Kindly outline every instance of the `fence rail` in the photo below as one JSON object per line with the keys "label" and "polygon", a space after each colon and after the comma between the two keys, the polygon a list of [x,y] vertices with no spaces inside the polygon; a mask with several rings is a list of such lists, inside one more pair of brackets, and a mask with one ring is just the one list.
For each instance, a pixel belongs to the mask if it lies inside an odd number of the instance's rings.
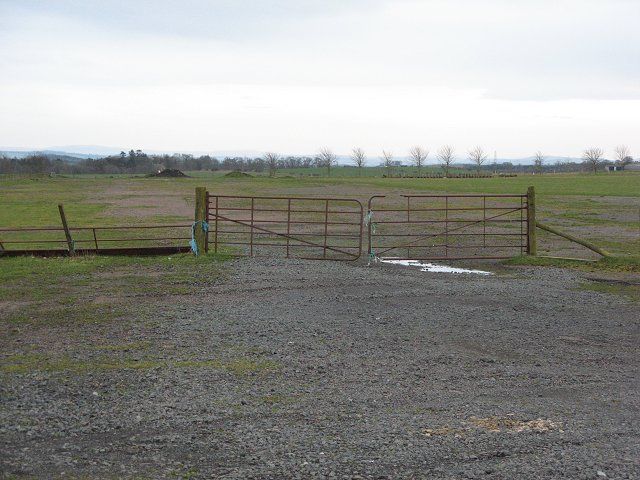
{"label": "fence rail", "polygon": [[[72,238],[73,253],[91,253],[111,255],[124,254],[158,254],[190,251],[189,245],[191,224],[151,225],[84,226],[67,228]],[[70,253],[64,227],[30,227],[8,228],[2,227],[0,231],[0,255],[11,256],[30,254],[35,255],[62,255]]]}

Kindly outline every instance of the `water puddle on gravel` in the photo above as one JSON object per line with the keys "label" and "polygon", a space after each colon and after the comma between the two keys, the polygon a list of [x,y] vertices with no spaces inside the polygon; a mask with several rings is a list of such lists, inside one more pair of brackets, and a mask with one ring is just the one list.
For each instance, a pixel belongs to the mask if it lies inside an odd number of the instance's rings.
{"label": "water puddle on gravel", "polygon": [[419,267],[421,271],[428,272],[444,273],[465,274],[492,275],[494,273],[486,271],[453,267],[429,263],[423,263],[417,260],[406,260],[386,258],[378,260],[382,263],[386,263],[405,266],[415,267]]}

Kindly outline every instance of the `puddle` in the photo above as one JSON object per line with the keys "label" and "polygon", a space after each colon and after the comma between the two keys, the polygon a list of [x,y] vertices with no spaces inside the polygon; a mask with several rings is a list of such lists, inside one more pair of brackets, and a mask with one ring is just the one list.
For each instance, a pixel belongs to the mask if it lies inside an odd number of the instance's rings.
{"label": "puddle", "polygon": [[443,273],[466,274],[491,275],[494,274],[491,272],[471,269],[467,269],[429,263],[423,263],[417,260],[405,260],[386,258],[388,259],[379,259],[380,263],[385,263],[415,267],[419,267],[421,271],[430,272]]}

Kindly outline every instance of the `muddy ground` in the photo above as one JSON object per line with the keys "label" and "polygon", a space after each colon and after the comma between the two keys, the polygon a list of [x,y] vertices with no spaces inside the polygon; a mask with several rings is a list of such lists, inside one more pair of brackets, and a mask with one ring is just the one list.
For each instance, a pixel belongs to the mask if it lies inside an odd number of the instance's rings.
{"label": "muddy ground", "polygon": [[[7,478],[367,478],[638,478],[640,472],[639,306],[624,298],[583,289],[586,274],[559,270],[488,266],[497,273],[490,276],[430,273],[403,266],[263,259],[229,261],[226,275],[199,290],[198,294],[158,296],[150,308],[130,317],[125,327],[116,324],[66,333],[58,348],[71,353],[71,360],[53,367],[4,371],[0,388],[0,469]],[[122,345],[125,362],[104,365],[90,345]]]}

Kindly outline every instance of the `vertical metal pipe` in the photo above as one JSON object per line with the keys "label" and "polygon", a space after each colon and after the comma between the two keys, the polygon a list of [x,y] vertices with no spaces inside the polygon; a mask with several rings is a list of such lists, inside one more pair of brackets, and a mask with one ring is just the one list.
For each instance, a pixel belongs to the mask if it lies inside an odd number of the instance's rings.
{"label": "vertical metal pipe", "polygon": [[[410,197],[408,196],[406,197],[407,201],[407,228],[411,233],[410,214]],[[407,258],[411,259],[410,250],[410,245],[408,245],[407,248]]]}
{"label": "vertical metal pipe", "polygon": [[367,254],[369,257],[373,254],[372,245],[372,219],[373,221],[372,212],[372,201],[374,197],[370,197],[367,204],[367,233],[368,243]]}
{"label": "vertical metal pipe", "polygon": [[448,224],[448,196],[445,196],[445,257],[448,257],[448,229],[449,231]]}
{"label": "vertical metal pipe", "polygon": [[[523,209],[524,211],[523,197],[520,197],[520,242],[519,240],[520,248],[520,253],[522,256],[523,252],[523,240],[527,242],[526,243],[528,246],[528,241],[527,237],[524,237],[524,226]],[[527,234],[528,232],[528,224],[527,226]],[[527,218],[527,223],[528,221],[528,216]]]}
{"label": "vertical metal pipe", "polygon": [[251,224],[250,231],[250,255],[253,256],[253,249],[254,229],[254,200],[255,200],[252,196],[251,201],[251,219],[250,226]]}
{"label": "vertical metal pipe", "polygon": [[483,199],[483,247],[486,247],[486,196],[484,196]]}
{"label": "vertical metal pipe", "polygon": [[214,252],[217,253],[218,251],[218,227],[219,205],[219,197],[217,196],[214,198],[216,199],[215,204],[215,222],[214,243]]}
{"label": "vertical metal pipe", "polygon": [[95,247],[95,251],[97,254],[99,250],[98,246],[98,243],[96,233],[96,229],[94,228],[92,228],[93,235]]}
{"label": "vertical metal pipe", "polygon": [[290,231],[291,210],[291,198],[288,199],[287,216],[287,240],[286,253],[286,257],[289,258],[289,254],[290,238],[289,239]]}
{"label": "vertical metal pipe", "polygon": [[327,198],[325,201],[325,210],[324,231],[324,241],[323,254],[323,258],[326,258],[327,248],[326,249],[327,245],[328,223],[328,211],[329,201]]}
{"label": "vertical metal pipe", "polygon": [[210,213],[209,208],[210,210],[210,198],[209,193],[210,192],[206,191],[205,201],[206,209],[206,217],[207,229],[205,233],[205,253],[208,253],[209,249],[209,231]]}

